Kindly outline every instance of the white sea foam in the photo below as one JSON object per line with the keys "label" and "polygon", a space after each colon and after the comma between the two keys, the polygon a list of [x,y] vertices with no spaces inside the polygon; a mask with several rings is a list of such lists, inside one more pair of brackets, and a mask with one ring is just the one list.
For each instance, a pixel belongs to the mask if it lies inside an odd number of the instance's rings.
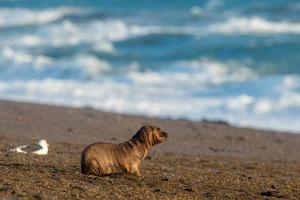
{"label": "white sea foam", "polygon": [[185,27],[186,28],[174,27],[146,26],[132,25],[128,24],[123,21],[118,19],[112,20],[96,20],[81,24],[77,24],[67,20],[64,20],[59,23],[51,24],[44,26],[34,33],[18,35],[7,35],[4,37],[0,37],[1,44],[3,45],[20,49],[20,48],[41,47],[47,46],[52,47],[63,47],[71,45],[90,44],[93,50],[100,52],[104,52],[112,54],[117,54],[117,50],[115,48],[113,42],[120,41],[135,37],[153,34],[167,33],[168,34],[194,34],[198,32],[193,29],[195,28]]}
{"label": "white sea foam", "polygon": [[[190,33],[196,29],[191,27],[153,26],[143,26],[125,23],[122,19],[96,20],[92,20],[89,22],[78,25],[66,20],[51,26],[47,23],[55,22],[63,19],[66,15],[76,14],[78,15],[88,13],[93,11],[92,9],[73,7],[59,7],[50,9],[39,10],[20,8],[4,8],[0,9],[0,28],[19,26],[38,25],[48,24],[43,28],[50,28],[46,31],[42,31],[43,34],[48,34],[47,31],[51,31],[54,34],[59,34],[59,32],[74,33],[79,33],[81,36],[85,31],[91,38],[100,37],[108,38],[112,40],[120,40],[131,36],[152,34],[159,33]],[[30,45],[36,43],[37,43],[37,38],[28,36],[23,38],[25,43]],[[76,43],[76,36],[72,35],[70,40],[74,40]]]}
{"label": "white sea foam", "polygon": [[226,21],[211,25],[208,27],[208,31],[211,32],[230,34],[287,34],[285,33],[299,34],[300,32],[300,23],[295,22],[283,21],[269,21],[263,18],[255,16],[251,17],[232,17],[227,20]]}
{"label": "white sea foam", "polygon": [[213,10],[218,7],[224,4],[224,1],[222,0],[209,0],[205,5],[205,9],[209,11]]}
{"label": "white sea foam", "polygon": [[78,66],[79,64],[79,69],[83,69],[87,76],[88,75],[90,77],[96,77],[100,74],[109,70],[110,68],[111,70],[111,65],[107,62],[103,60],[101,60],[95,57],[91,56],[84,55],[80,55],[75,58],[75,61]]}
{"label": "white sea foam", "polygon": [[237,94],[232,96],[214,97],[193,97],[185,91],[180,93],[184,93],[189,96],[183,96],[173,89],[166,87],[162,93],[161,87],[147,87],[138,83],[126,84],[117,81],[107,80],[99,82],[84,82],[68,80],[62,80],[46,79],[43,80],[0,82],[0,92],[2,97],[30,101],[68,105],[79,107],[88,105],[97,108],[106,110],[126,113],[141,114],[153,116],[170,117],[185,117],[191,119],[200,119],[204,117],[210,119],[224,119],[237,125],[267,128],[282,130],[299,131],[300,127],[296,115],[286,116],[284,110],[281,112],[276,108],[288,100],[288,107],[297,108],[299,105],[300,93],[292,93],[286,97],[284,93],[279,93],[275,98],[255,96],[243,94]]}
{"label": "white sea foam", "polygon": [[202,8],[197,6],[192,6],[194,7],[191,7],[190,11],[191,15],[195,17],[199,17],[204,15],[204,12]]}
{"label": "white sea foam", "polygon": [[18,8],[13,9],[9,8],[4,8],[0,9],[0,27],[11,27],[15,26],[34,25],[43,24],[53,22],[60,19],[65,16],[71,14],[79,14],[83,12],[83,10],[76,8],[64,7],[60,7],[60,8],[41,10],[34,10]]}
{"label": "white sea foam", "polygon": [[[118,41],[127,39],[132,37],[141,36],[152,34],[193,34],[198,30],[193,27],[188,27],[166,26],[161,26],[149,25],[143,26],[139,25],[129,24],[121,20],[117,19],[115,20],[107,20],[101,21],[99,20],[91,22],[85,26],[85,31],[88,31],[90,33],[99,33],[99,34],[95,36],[103,38],[108,39],[112,41]],[[92,34],[88,35],[92,36]]]}
{"label": "white sea foam", "polygon": [[[137,20],[132,20],[113,18],[92,18],[76,21],[65,16],[90,12],[83,8],[61,7],[43,10],[0,8],[0,28],[4,30],[0,35],[0,65],[1,69],[0,86],[0,97],[4,98],[77,106],[90,106],[101,109],[120,112],[164,117],[185,118],[196,120],[204,118],[225,120],[237,125],[250,126],[257,126],[265,128],[300,131],[300,126],[298,121],[300,113],[300,78],[296,75],[260,76],[253,70],[249,68],[246,61],[223,61],[206,58],[168,62],[163,66],[155,68],[144,70],[148,65],[142,66],[136,61],[122,65],[123,61],[127,62],[131,57],[123,59],[127,52],[118,52],[117,42],[137,37],[159,34],[201,36],[205,36],[212,34],[247,34],[251,35],[270,34],[300,34],[300,23],[288,21],[271,21],[258,16],[248,17],[230,17],[218,23],[203,25],[194,21],[185,26],[171,26],[166,23],[152,23],[158,25],[140,24],[134,24]],[[218,0],[211,0],[202,7],[193,6],[189,12],[194,16],[204,16],[226,2]],[[105,61],[106,54],[113,54],[117,59],[111,62]],[[25,28],[32,25],[34,28]]]}
{"label": "white sea foam", "polygon": [[164,88],[159,95],[176,95],[174,98],[181,98],[184,96],[189,96],[195,93],[195,94],[206,91],[208,87],[214,87],[226,84],[246,81],[255,79],[256,77],[255,73],[248,68],[236,62],[232,62],[224,63],[209,59],[203,57],[203,59],[188,61],[183,61],[175,62],[172,66],[163,68],[158,71],[151,71],[149,70],[145,72],[137,71],[130,71],[127,75],[128,82],[134,82],[142,88],[149,88],[148,94],[154,91],[157,95],[159,88]]}
{"label": "white sea foam", "polygon": [[187,70],[194,70],[191,74],[195,74],[198,78],[198,80],[203,79],[202,83],[217,84],[222,84],[228,82],[243,81],[255,78],[256,76],[254,72],[253,72],[248,68],[242,64],[237,62],[231,61],[230,61],[226,63],[213,60],[205,58],[199,60],[197,60],[177,62],[175,66],[181,66],[185,68]]}
{"label": "white sea foam", "polygon": [[24,72],[30,76],[27,78],[35,78],[35,74],[50,76],[51,78],[51,74],[47,74],[48,72],[47,70],[50,68],[56,69],[57,74],[66,70],[75,72],[79,77],[82,76],[92,78],[97,78],[102,74],[110,70],[111,66],[109,63],[94,56],[82,54],[77,55],[72,58],[62,59],[53,59],[49,57],[42,55],[33,55],[19,51],[13,49],[9,47],[3,47],[0,52],[1,67],[12,74],[12,78],[19,78],[13,74],[19,74],[20,69],[24,70]]}
{"label": "white sea foam", "polygon": [[[28,34],[24,34],[16,37],[15,35],[1,37],[0,41],[2,45],[20,48],[51,46],[58,47],[62,47],[70,45],[89,44],[91,45],[93,50],[100,52],[104,52],[112,54],[118,54],[113,43],[117,41],[128,40],[126,39],[153,34],[186,34],[198,36],[212,33],[225,34],[276,34],[287,33],[300,34],[300,23],[292,22],[278,22],[268,21],[259,17],[240,17],[242,18],[232,17],[225,21],[210,25],[204,29],[197,27],[156,26],[142,26],[129,24],[120,19],[100,20],[96,20],[81,24],[77,24],[67,20],[62,21],[59,23],[49,24],[38,31]],[[65,9],[60,8],[63,10],[56,12],[61,13],[65,13]]]}
{"label": "white sea foam", "polygon": [[36,55],[34,56],[25,52],[19,51],[17,51],[9,47],[6,47],[6,46],[1,49],[0,50],[0,59],[1,57],[3,58],[5,62],[16,64],[20,66],[22,66],[22,64],[29,64],[33,66],[34,68],[39,69],[46,65],[49,65],[53,63],[53,60],[49,57],[42,55]]}
{"label": "white sea foam", "polygon": [[[139,71],[138,63],[133,63],[128,66],[129,71],[121,76],[104,76],[100,79],[87,81],[74,80],[70,79],[62,80],[52,78],[42,79],[22,80],[0,81],[0,92],[1,98],[6,98],[48,103],[77,106],[81,107],[86,105],[105,110],[127,113],[176,118],[181,117],[196,120],[204,118],[225,120],[237,125],[296,131],[300,131],[300,126],[297,120],[300,112],[300,77],[291,75],[268,77],[256,77],[255,73],[248,68],[236,62],[223,63],[205,58],[200,60],[176,62],[166,69],[159,71]],[[82,69],[86,70],[78,73],[89,73],[93,75],[110,70],[110,64],[93,57],[82,56],[73,58],[78,65],[77,70]],[[234,83],[234,88],[231,92],[231,83]],[[241,69],[236,68],[235,65],[239,65]],[[224,88],[226,93],[222,92]],[[264,87],[260,87],[263,83]]]}
{"label": "white sea foam", "polygon": [[173,27],[166,28],[158,27],[153,26],[145,27],[134,25],[129,25],[121,20],[104,20],[106,21],[98,20],[92,21],[88,23],[82,24],[76,24],[67,20],[65,20],[58,24],[53,24],[43,27],[43,31],[38,31],[33,34],[27,34],[16,37],[15,35],[4,37],[1,43],[8,46],[20,46],[24,47],[43,46],[54,46],[59,47],[69,45],[85,44],[87,43],[92,44],[95,51],[113,53],[117,53],[112,42],[128,39],[128,38],[150,34],[165,32],[170,32],[182,31],[178,29]]}

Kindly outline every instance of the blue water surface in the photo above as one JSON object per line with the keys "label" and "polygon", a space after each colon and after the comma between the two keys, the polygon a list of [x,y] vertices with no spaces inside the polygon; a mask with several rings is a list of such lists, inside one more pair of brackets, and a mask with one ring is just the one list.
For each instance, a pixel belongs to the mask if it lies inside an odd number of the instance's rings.
{"label": "blue water surface", "polygon": [[252,1],[232,0],[217,0],[195,1],[170,0],[160,1],[133,0],[129,1],[117,0],[106,1],[102,0],[85,1],[81,0],[45,0],[41,1],[25,0],[0,0],[0,98],[7,99],[82,107],[89,106],[99,109],[117,112],[152,116],[200,120],[204,118],[212,120],[224,120],[237,125],[300,132],[300,3],[296,0]]}

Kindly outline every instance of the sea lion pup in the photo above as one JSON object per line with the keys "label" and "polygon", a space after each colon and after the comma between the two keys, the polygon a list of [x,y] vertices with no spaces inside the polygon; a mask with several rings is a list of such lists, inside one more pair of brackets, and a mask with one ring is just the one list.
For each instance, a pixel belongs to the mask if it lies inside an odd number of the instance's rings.
{"label": "sea lion pup", "polygon": [[85,148],[82,154],[81,161],[81,172],[84,174],[99,176],[108,174],[117,173],[129,173],[134,174],[140,176],[141,166],[141,161],[145,158],[152,147],[157,144],[164,142],[168,138],[168,133],[165,132],[158,127],[153,126],[149,125],[145,125],[138,130],[136,134],[129,140],[123,143],[118,144],[104,143],[100,142],[92,144]]}

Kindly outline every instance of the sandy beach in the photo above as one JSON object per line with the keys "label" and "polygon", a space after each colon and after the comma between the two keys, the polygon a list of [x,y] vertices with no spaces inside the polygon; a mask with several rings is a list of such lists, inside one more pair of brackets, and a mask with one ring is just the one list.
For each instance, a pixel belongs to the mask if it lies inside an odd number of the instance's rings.
{"label": "sandy beach", "polygon": [[[180,120],[149,118],[97,111],[90,108],[79,109],[35,104],[0,101],[0,199],[166,199],[300,199],[300,135],[294,134],[234,127],[224,122],[194,122],[186,120]],[[144,124],[152,124],[160,127],[170,133],[167,143],[154,147],[148,157],[143,163],[142,176],[138,177],[126,174],[101,177],[88,176],[80,174],[80,155],[85,146],[91,143],[99,141],[118,143],[127,140]],[[10,148],[44,138],[50,143],[49,155],[44,156],[9,153]]]}

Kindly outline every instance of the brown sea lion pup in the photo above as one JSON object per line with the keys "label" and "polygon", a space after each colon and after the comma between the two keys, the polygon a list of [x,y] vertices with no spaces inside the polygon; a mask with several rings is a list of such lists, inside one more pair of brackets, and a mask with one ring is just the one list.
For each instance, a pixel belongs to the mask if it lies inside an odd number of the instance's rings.
{"label": "brown sea lion pup", "polygon": [[157,144],[164,142],[168,138],[168,133],[165,132],[158,127],[153,126],[149,125],[145,125],[138,130],[136,134],[129,140],[123,143],[118,144],[104,143],[100,142],[92,144],[85,148],[82,154],[81,161],[81,171],[83,174],[94,175],[98,176],[115,173],[131,173],[140,176],[141,166],[141,161],[145,158],[152,147]]}

